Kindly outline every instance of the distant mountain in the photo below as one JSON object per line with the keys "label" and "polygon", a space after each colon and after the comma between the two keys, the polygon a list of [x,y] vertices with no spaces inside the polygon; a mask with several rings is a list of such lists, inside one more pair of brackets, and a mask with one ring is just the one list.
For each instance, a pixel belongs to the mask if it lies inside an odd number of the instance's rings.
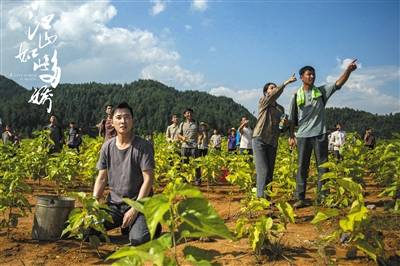
{"label": "distant mountain", "polygon": [[25,91],[26,93],[26,89],[18,84],[12,80],[0,75],[0,93],[1,99],[8,99],[16,95],[19,95],[24,93]]}
{"label": "distant mountain", "polygon": [[[193,91],[179,91],[153,80],[139,80],[128,84],[102,84],[93,82],[81,84],[60,84],[53,92],[52,102],[53,106],[52,111],[58,117],[61,124],[66,127],[69,121],[75,121],[79,126],[88,131],[93,130],[95,126],[104,116],[104,106],[108,103],[115,105],[123,101],[127,102],[133,107],[135,123],[135,130],[140,134],[148,133],[153,131],[164,132],[169,123],[172,114],[177,114],[182,119],[182,111],[190,106],[194,111],[194,118],[199,121],[204,121],[208,123],[210,129],[216,128],[225,133],[228,128],[239,126],[240,117],[244,115],[250,118],[252,124],[255,124],[255,117],[241,105],[236,103],[230,98],[213,96],[205,92]],[[0,97],[7,100],[0,107],[0,115],[4,124],[9,123],[15,128],[19,129],[25,134],[29,134],[32,130],[41,128],[48,123],[49,115],[45,110],[47,106],[40,106],[28,103],[32,93],[4,76],[0,76]]]}
{"label": "distant mountain", "polygon": [[[74,121],[87,132],[94,132],[95,126],[103,117],[105,104],[110,103],[115,105],[123,101],[127,102],[133,107],[135,123],[135,129],[139,134],[143,134],[154,131],[165,132],[172,114],[178,114],[181,119],[183,110],[188,107],[194,109],[195,120],[208,122],[210,129],[216,128],[225,134],[229,128],[239,126],[240,117],[244,115],[250,118],[252,127],[254,127],[256,119],[250,112],[241,105],[236,103],[230,98],[221,96],[217,97],[204,92],[194,91],[180,91],[153,80],[139,80],[128,84],[103,84],[94,82],[81,84],[60,84],[53,92],[53,107],[52,112],[57,115],[62,126],[66,128],[69,121]],[[32,130],[43,128],[48,122],[49,116],[45,110],[47,106],[40,106],[28,103],[32,93],[6,77],[0,75],[0,96],[2,103],[0,107],[0,116],[4,124],[8,123],[26,135],[30,135]],[[362,134],[368,126],[374,128],[376,135],[381,138],[390,138],[393,132],[400,132],[400,113],[385,115],[375,115],[367,112],[354,110],[349,108],[328,108],[326,114],[329,128],[334,127],[336,122],[342,122],[346,131],[356,131]]]}

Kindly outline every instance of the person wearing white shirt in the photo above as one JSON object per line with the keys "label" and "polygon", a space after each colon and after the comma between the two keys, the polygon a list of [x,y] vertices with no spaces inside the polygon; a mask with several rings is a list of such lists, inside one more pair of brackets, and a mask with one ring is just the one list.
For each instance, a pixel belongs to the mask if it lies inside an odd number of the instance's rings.
{"label": "person wearing white shirt", "polygon": [[336,126],[336,131],[334,131],[331,135],[331,140],[333,144],[333,147],[335,158],[339,161],[343,160],[343,157],[341,153],[341,149],[343,146],[345,142],[345,133],[342,129],[342,125],[339,123],[337,123]]}
{"label": "person wearing white shirt", "polygon": [[238,129],[241,135],[239,150],[239,154],[243,154],[245,150],[249,154],[253,154],[252,149],[252,137],[253,133],[252,129],[248,126],[249,122],[249,121],[246,116],[243,116],[241,119],[241,123]]}
{"label": "person wearing white shirt", "polygon": [[211,148],[215,149],[216,150],[220,151],[221,149],[222,138],[220,134],[219,134],[217,129],[214,129],[213,134],[210,139],[210,144]]}

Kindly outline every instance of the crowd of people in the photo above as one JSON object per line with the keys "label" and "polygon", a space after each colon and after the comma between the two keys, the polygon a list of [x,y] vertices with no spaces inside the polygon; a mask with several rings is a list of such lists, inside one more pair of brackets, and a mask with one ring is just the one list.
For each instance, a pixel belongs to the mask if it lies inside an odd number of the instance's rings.
{"label": "crowd of people", "polygon": [[[288,130],[289,136],[289,145],[293,148],[297,147],[298,161],[296,181],[296,201],[293,206],[299,208],[306,206],[306,188],[311,155],[314,150],[318,169],[317,202],[326,195],[328,191],[323,191],[321,177],[328,169],[319,166],[328,160],[328,153],[331,149],[338,161],[343,159],[341,150],[345,142],[345,135],[341,123],[337,123],[334,131],[328,134],[325,115],[325,106],[330,97],[345,84],[351,74],[357,67],[354,59],[335,83],[318,87],[314,86],[315,76],[315,69],[309,65],[300,69],[299,74],[302,84],[291,99],[287,116],[284,107],[276,102],[287,86],[297,81],[295,73],[280,85],[270,82],[263,87],[262,96],[259,101],[257,122],[252,130],[247,116],[240,117],[239,127],[228,129],[226,150],[231,153],[248,154],[253,156],[256,170],[256,197],[269,197],[265,193],[266,186],[273,180],[278,141],[282,131]],[[134,113],[129,104],[123,102],[114,107],[108,104],[105,109],[106,115],[97,126],[100,134],[104,139],[97,165],[98,173],[93,190],[93,197],[100,201],[108,185],[110,192],[106,199],[113,222],[104,222],[107,230],[118,227],[128,236],[132,245],[138,245],[150,240],[150,235],[144,215],[125,203],[122,198],[139,200],[152,195],[155,164],[153,143],[139,136],[134,134]],[[183,121],[179,122],[178,114],[172,115],[171,122],[166,131],[166,140],[180,147],[181,163],[187,163],[189,159],[207,155],[209,148],[218,151],[222,150],[222,136],[218,129],[213,129],[213,133],[209,135],[209,125],[203,121],[198,123],[194,118],[194,109],[188,108],[183,111]],[[52,115],[47,128],[54,143],[51,148],[51,153],[60,152],[64,143],[64,133],[58,125],[56,116]],[[78,151],[82,142],[81,133],[72,120],[69,125],[67,146]],[[372,149],[375,144],[375,137],[369,128],[364,137],[365,145]],[[7,126],[2,135],[3,143],[14,141],[11,127]],[[201,185],[201,169],[197,168],[194,183],[197,187]],[[162,228],[158,228],[156,235],[160,234]]]}

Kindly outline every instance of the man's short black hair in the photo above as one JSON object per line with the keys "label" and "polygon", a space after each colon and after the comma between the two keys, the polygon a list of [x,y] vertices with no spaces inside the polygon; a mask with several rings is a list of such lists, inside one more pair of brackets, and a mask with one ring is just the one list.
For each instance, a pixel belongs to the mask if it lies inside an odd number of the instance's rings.
{"label": "man's short black hair", "polygon": [[74,121],[70,121],[69,123],[75,125],[76,123]]}
{"label": "man's short black hair", "polygon": [[194,113],[193,109],[189,108],[186,108],[183,113],[184,114],[189,111],[189,112]]}
{"label": "man's short black hair", "polygon": [[307,66],[309,65],[302,67],[299,71],[299,75],[302,76],[307,70],[311,71],[315,73],[315,69],[311,66]]}
{"label": "man's short black hair", "polygon": [[265,94],[266,93],[269,86],[271,85],[275,85],[276,87],[276,84],[272,82],[269,82],[265,84],[263,88],[263,94]]}
{"label": "man's short black hair", "polygon": [[111,115],[113,116],[115,112],[115,110],[120,109],[128,109],[132,117],[133,117],[133,110],[131,106],[126,102],[122,102],[120,103],[116,106],[116,107],[112,109]]}

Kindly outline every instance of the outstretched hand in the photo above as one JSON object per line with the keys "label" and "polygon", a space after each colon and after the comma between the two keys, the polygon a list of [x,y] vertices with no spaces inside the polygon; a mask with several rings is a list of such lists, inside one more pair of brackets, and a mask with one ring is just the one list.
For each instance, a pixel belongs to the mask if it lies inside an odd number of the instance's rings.
{"label": "outstretched hand", "polygon": [[296,81],[297,81],[297,79],[294,73],[289,79],[284,82],[284,84],[285,86]]}
{"label": "outstretched hand", "polygon": [[356,63],[357,59],[355,59],[347,66],[347,70],[351,72],[352,72],[357,69],[357,65]]}

